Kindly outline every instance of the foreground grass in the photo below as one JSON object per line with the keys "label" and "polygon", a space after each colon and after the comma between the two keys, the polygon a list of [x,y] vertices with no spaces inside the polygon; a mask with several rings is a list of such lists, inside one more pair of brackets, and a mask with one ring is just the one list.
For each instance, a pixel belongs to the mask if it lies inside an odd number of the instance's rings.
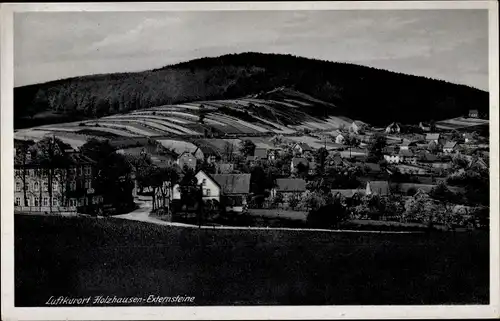
{"label": "foreground grass", "polygon": [[50,296],[147,296],[151,294],[163,296],[187,295],[196,297],[195,305],[265,304],[295,305],[352,304],[487,304],[489,300],[489,257],[488,234],[479,232],[415,234],[328,233],[315,232],[214,230],[184,229],[116,219],[41,217],[15,215],[15,306],[39,306],[44,304]]}

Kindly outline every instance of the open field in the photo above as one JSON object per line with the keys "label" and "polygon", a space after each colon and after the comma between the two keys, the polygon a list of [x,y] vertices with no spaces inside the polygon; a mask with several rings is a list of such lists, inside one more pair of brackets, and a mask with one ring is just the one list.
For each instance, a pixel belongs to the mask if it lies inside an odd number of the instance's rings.
{"label": "open field", "polygon": [[48,217],[15,215],[15,306],[42,306],[50,296],[65,295],[75,297],[99,295],[133,296],[146,297],[151,294],[163,296],[187,295],[196,297],[195,305],[246,305],[269,304],[291,305],[360,304],[364,305],[399,304],[487,304],[489,300],[489,252],[488,233],[480,232],[412,234],[336,233],[285,231],[271,231],[187,229],[114,219]]}
{"label": "open field", "polygon": [[450,119],[436,122],[436,127],[439,129],[450,130],[457,129],[455,130],[466,129],[470,129],[476,127],[488,126],[489,124],[488,120],[473,118],[458,117],[456,118]]}

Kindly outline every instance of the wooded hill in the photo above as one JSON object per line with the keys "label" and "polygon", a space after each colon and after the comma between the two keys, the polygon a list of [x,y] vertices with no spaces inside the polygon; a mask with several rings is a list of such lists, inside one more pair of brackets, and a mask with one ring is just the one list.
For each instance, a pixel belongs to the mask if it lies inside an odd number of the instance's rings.
{"label": "wooded hill", "polygon": [[351,64],[331,62],[286,55],[254,53],[241,53],[212,58],[203,58],[144,72],[105,74],[71,78],[14,88],[15,128],[26,127],[47,123],[98,117],[161,105],[200,100],[227,99],[254,95],[261,96],[279,87],[288,87],[334,105],[335,113],[376,125],[385,125],[391,122],[412,123],[450,118],[467,114],[469,109],[477,109],[484,114],[488,112],[488,93],[471,87],[423,77],[413,76]]}

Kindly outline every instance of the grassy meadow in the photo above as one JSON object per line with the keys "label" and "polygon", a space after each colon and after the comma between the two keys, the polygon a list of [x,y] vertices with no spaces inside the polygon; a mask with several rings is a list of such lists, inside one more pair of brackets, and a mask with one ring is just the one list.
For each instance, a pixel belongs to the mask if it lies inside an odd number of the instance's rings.
{"label": "grassy meadow", "polygon": [[485,304],[489,303],[489,236],[483,232],[400,234],[362,233],[337,233],[294,231],[212,230],[170,227],[110,218],[101,219],[82,217],[68,218],[15,215],[15,305],[19,307],[43,306],[50,296],[64,296],[79,297],[105,295],[146,297],[150,295],[169,296],[184,295],[196,297],[194,305],[292,305]]}

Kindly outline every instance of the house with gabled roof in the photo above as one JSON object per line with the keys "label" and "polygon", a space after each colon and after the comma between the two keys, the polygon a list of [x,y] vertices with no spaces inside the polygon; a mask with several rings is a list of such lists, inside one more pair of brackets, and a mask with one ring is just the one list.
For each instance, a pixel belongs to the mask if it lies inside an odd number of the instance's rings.
{"label": "house with gabled roof", "polygon": [[385,132],[388,133],[400,133],[401,129],[401,127],[399,123],[394,122],[392,123],[386,127]]}
{"label": "house with gabled roof", "polygon": [[415,154],[410,150],[406,150],[402,149],[404,150],[400,150],[399,154],[400,160],[400,162],[408,163],[412,164],[416,164],[417,160],[417,158]]}
{"label": "house with gabled roof", "polygon": [[287,202],[290,198],[295,197],[302,197],[306,190],[306,181],[302,179],[294,178],[279,178],[281,179],[276,179],[275,183],[275,187],[271,191],[271,196],[275,197],[280,193],[283,197],[284,201]]}
{"label": "house with gabled roof", "polygon": [[390,192],[390,187],[388,181],[368,181],[366,187],[366,192],[365,190],[366,195],[376,195],[383,196],[390,195],[391,191]]}
{"label": "house with gabled roof", "polygon": [[[199,186],[202,188],[202,197],[203,201],[214,200],[224,205],[227,211],[242,212],[246,204],[246,198],[250,191],[250,174],[215,174],[211,175],[201,170],[195,175]],[[173,199],[181,199],[181,192],[178,183],[174,188],[174,192]]]}
{"label": "house with gabled roof", "polygon": [[293,147],[294,152],[297,154],[302,155],[306,152],[312,152],[313,150],[308,144],[301,142],[297,142]]}
{"label": "house with gabled roof", "polygon": [[448,141],[443,147],[443,152],[448,153],[452,153],[456,150],[457,144],[457,142],[453,141]]}
{"label": "house with gabled roof", "polygon": [[400,150],[409,150],[417,146],[415,141],[411,141],[406,139],[404,139],[402,143],[399,146]]}
{"label": "house with gabled roof", "polygon": [[353,121],[353,122],[349,128],[349,132],[350,131],[357,134],[362,134],[364,130],[368,128],[368,124],[358,120]]}
{"label": "house with gabled roof", "polygon": [[425,140],[429,142],[435,141],[434,142],[438,143],[440,138],[440,134],[438,133],[429,133],[427,134],[426,135]]}
{"label": "house with gabled roof", "polygon": [[479,111],[476,109],[470,109],[468,115],[469,118],[479,118]]}

